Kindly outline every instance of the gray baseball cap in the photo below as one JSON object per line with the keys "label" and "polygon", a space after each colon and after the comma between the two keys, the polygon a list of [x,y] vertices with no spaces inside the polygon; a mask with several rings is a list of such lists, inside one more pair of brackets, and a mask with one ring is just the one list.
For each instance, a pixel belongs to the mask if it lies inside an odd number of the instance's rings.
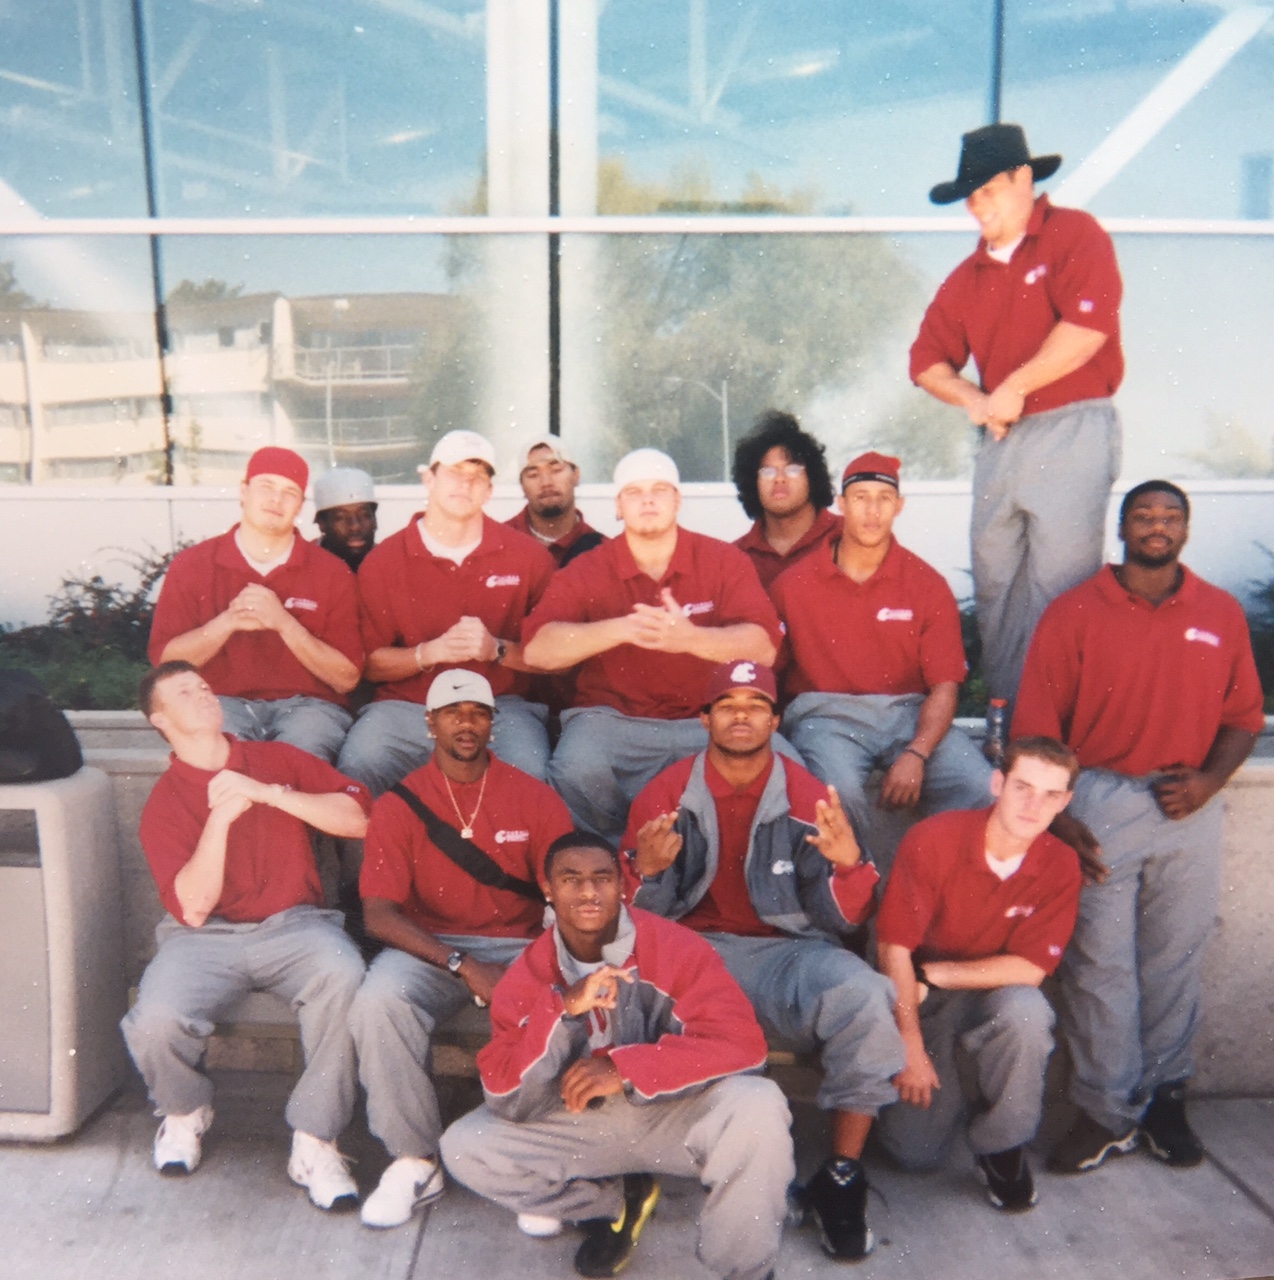
{"label": "gray baseball cap", "polygon": [[370,503],[375,504],[376,500],[373,481],[369,474],[359,469],[351,468],[333,468],[321,474],[314,480],[313,493],[315,512],[324,511],[337,506]]}

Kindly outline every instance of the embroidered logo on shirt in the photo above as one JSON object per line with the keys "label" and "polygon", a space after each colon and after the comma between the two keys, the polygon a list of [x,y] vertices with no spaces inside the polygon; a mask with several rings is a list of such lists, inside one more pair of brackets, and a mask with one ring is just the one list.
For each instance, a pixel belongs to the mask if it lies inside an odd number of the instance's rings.
{"label": "embroidered logo on shirt", "polygon": [[1024,282],[1028,285],[1033,285],[1047,274],[1047,268],[1046,264],[1039,264],[1024,275]]}
{"label": "embroidered logo on shirt", "polygon": [[914,611],[910,609],[891,609],[883,606],[876,615],[876,620],[881,622],[894,621],[912,621],[914,616]]}
{"label": "embroidered logo on shirt", "polygon": [[795,867],[793,861],[779,859],[774,861],[771,868],[772,874],[777,875],[789,875],[795,873]]}
{"label": "embroidered logo on shirt", "polygon": [[1185,630],[1184,635],[1185,640],[1202,642],[1217,648],[1221,647],[1221,638],[1214,633],[1195,627],[1190,627]]}
{"label": "embroidered logo on shirt", "polygon": [[1036,909],[1034,905],[1012,905],[1007,908],[1005,912],[1005,918],[1027,918],[1034,914]]}
{"label": "embroidered logo on shirt", "polygon": [[1087,314],[1093,312],[1095,308],[1094,302],[1089,299],[1080,299],[1078,306],[1079,312]]}
{"label": "embroidered logo on shirt", "polygon": [[683,614],[688,617],[692,617],[696,615],[712,612],[715,607],[715,602],[710,600],[706,601],[688,603],[682,606]]}
{"label": "embroidered logo on shirt", "polygon": [[529,841],[529,831],[523,830],[499,830],[495,833],[494,840],[498,844]]}
{"label": "embroidered logo on shirt", "polygon": [[284,602],[284,608],[289,610],[296,609],[311,611],[317,611],[319,607],[318,603],[314,600],[302,597],[288,597]]}
{"label": "embroidered logo on shirt", "polygon": [[516,586],[520,584],[520,575],[516,574],[509,574],[505,575],[493,574],[486,579],[485,585],[489,588],[493,588],[505,586]]}

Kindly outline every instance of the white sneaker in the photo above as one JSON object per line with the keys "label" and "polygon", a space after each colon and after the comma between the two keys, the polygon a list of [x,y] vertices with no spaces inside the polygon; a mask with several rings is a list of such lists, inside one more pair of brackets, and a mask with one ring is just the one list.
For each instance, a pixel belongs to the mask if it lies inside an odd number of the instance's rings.
{"label": "white sneaker", "polygon": [[306,1188],[311,1202],[323,1210],[351,1210],[358,1203],[358,1189],[348,1170],[348,1160],[338,1149],[335,1142],[324,1140],[299,1130],[294,1132],[288,1173],[293,1182]]}
{"label": "white sneaker", "polygon": [[562,1220],[554,1217],[524,1213],[518,1213],[517,1218],[517,1224],[520,1231],[528,1236],[535,1238],[551,1238],[561,1234],[563,1227]]}
{"label": "white sneaker", "polygon": [[392,1162],[384,1171],[377,1187],[363,1204],[360,1217],[363,1224],[373,1228],[388,1228],[402,1225],[410,1219],[415,1209],[432,1202],[442,1195],[445,1185],[443,1171],[436,1159],[401,1157]]}
{"label": "white sneaker", "polygon": [[156,1134],[153,1145],[153,1159],[156,1169],[163,1175],[190,1174],[197,1168],[201,1160],[201,1138],[210,1126],[214,1117],[213,1109],[206,1105],[190,1113],[165,1115]]}

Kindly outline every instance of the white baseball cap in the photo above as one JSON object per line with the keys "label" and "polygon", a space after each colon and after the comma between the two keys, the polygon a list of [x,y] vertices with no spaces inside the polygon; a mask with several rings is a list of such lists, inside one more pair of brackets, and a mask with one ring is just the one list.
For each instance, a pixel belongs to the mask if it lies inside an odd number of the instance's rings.
{"label": "white baseball cap", "polygon": [[547,450],[555,460],[570,465],[578,465],[560,436],[546,435],[530,441],[517,456],[517,467],[519,471],[531,463],[531,454],[540,449]]}
{"label": "white baseball cap", "polygon": [[474,702],[495,710],[494,696],[489,682],[482,675],[462,668],[444,671],[434,679],[429,688],[426,701],[426,710],[430,712],[462,702]]}
{"label": "white baseball cap", "polygon": [[313,485],[314,506],[317,513],[337,506],[368,503],[376,503],[373,479],[364,471],[353,468],[332,468],[317,477]]}
{"label": "white baseball cap", "polygon": [[454,466],[467,461],[479,461],[485,463],[494,475],[496,469],[495,452],[490,442],[483,436],[475,432],[466,430],[455,430],[445,434],[437,441],[430,455],[429,468],[437,465]]}
{"label": "white baseball cap", "polygon": [[625,455],[616,466],[613,479],[616,490],[621,491],[629,484],[646,481],[665,482],[679,488],[680,480],[677,465],[671,457],[662,451],[651,448],[639,448]]}

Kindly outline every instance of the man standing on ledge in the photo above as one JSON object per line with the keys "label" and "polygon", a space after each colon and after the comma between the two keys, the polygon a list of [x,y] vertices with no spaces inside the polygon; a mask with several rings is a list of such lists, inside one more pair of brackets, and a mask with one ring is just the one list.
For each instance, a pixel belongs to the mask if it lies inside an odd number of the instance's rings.
{"label": "man standing on ledge", "polygon": [[[988,690],[991,696],[1013,700],[1032,631],[1047,603],[1100,568],[1109,491],[1120,467],[1120,426],[1111,398],[1122,380],[1124,365],[1118,326],[1122,286],[1111,239],[1089,213],[1053,207],[1032,185],[1057,171],[1061,156],[1031,157],[1021,126],[996,123],[964,135],[957,179],[932,188],[931,201],[944,205],[962,198],[981,229],[981,243],[944,282],[927,311],[909,357],[911,379],[937,399],[963,409],[982,433],[973,476],[972,567]],[[976,361],[980,385],[960,374],[971,357]]]}
{"label": "man standing on ledge", "polygon": [[1194,1067],[1190,1045],[1198,1024],[1202,963],[1219,906],[1223,810],[1217,794],[1250,752],[1264,725],[1261,691],[1243,610],[1232,596],[1198,578],[1178,561],[1188,536],[1189,502],[1185,492],[1166,480],[1150,480],[1132,488],[1121,505],[1119,531],[1126,556],[1053,602],[1042,617],[1027,659],[1012,730],[1014,738],[1041,734],[1059,738],[1074,750],[1083,769],[1066,819],[1092,843],[1099,841],[1110,869],[1103,883],[1084,885],[1074,939],[1062,962],[1063,1026],[1074,1065],[1071,1094],[1081,1114],[1050,1159],[1054,1171],[1077,1172],[1095,1168],[1111,1154],[1130,1151],[1141,1136],[1152,1154],[1174,1167],[1197,1165],[1204,1155],[1185,1114],[1184,1091]]}
{"label": "man standing on ledge", "polygon": [[148,648],[151,663],[191,662],[220,698],[226,729],[243,740],[282,740],[330,762],[335,759],[351,722],[346,700],[362,673],[364,654],[359,632],[356,580],[340,560],[297,535],[294,523],[303,503],[309,466],[292,450],[270,446],[258,450],[250,457],[240,490],[241,522],[228,532],[177,553],[159,592]]}

